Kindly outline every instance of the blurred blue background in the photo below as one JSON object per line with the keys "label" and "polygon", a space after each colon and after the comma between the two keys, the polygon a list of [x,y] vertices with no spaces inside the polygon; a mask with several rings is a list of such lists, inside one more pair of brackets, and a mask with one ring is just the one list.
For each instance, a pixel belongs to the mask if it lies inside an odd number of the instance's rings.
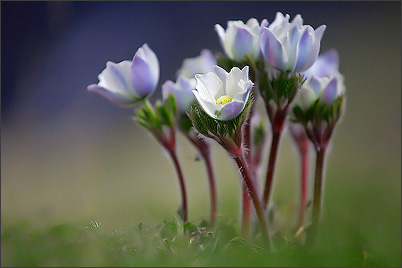
{"label": "blurred blue background", "polygon": [[[131,121],[133,109],[121,109],[103,98],[86,90],[87,85],[98,82],[97,77],[109,60],[117,62],[132,58],[136,50],[145,42],[157,53],[161,67],[160,85],[166,80],[175,78],[175,74],[184,58],[197,56],[204,47],[216,52],[222,51],[214,26],[217,22],[225,27],[227,20],[267,19],[270,23],[278,10],[293,16],[301,14],[305,22],[316,28],[324,23],[328,26],[322,41],[321,51],[336,47],[340,55],[340,71],[344,74],[347,91],[347,105],[346,112],[336,131],[327,165],[326,199],[324,208],[326,217],[347,220],[351,213],[361,211],[363,220],[375,229],[387,230],[392,238],[400,237],[401,87],[401,7],[399,2],[7,2],[1,1],[1,120],[1,208],[2,224],[18,219],[27,219],[33,224],[43,225],[55,222],[97,220],[107,228],[132,226],[140,221],[151,221],[171,218],[179,204],[176,176],[170,162],[154,139]],[[283,209],[283,222],[291,227],[298,205],[298,158],[288,135],[282,141],[274,190],[274,202]],[[194,161],[196,151],[180,136],[179,154],[184,166],[190,198],[190,219],[197,220],[207,217],[209,201],[203,163]],[[221,216],[237,219],[240,191],[237,171],[231,161],[219,147],[214,145],[214,159],[218,181]],[[161,96],[159,89],[151,97],[152,102]],[[349,200],[339,207],[338,199]]]}

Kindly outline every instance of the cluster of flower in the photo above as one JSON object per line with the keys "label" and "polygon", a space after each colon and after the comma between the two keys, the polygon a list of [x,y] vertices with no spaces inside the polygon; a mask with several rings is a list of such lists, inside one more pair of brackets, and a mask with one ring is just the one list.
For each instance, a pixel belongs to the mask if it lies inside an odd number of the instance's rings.
{"label": "cluster of flower", "polygon": [[[245,23],[238,21],[228,21],[226,29],[217,24],[215,28],[226,56],[221,54],[214,55],[207,49],[202,50],[200,56],[184,60],[178,72],[176,81],[166,81],[162,86],[162,101],[157,101],[153,107],[146,98],[156,89],[159,79],[159,63],[157,57],[147,44],[138,49],[132,61],[124,61],[117,63],[108,62],[106,68],[99,76],[99,83],[88,86],[88,90],[97,92],[119,106],[132,106],[140,104],[136,111],[135,120],[150,131],[170,154],[178,174],[182,197],[182,204],[179,214],[187,221],[187,200],[183,176],[175,150],[175,132],[176,126],[188,138],[199,151],[206,162],[211,194],[211,225],[214,225],[217,212],[215,182],[210,159],[209,141],[214,140],[220,144],[237,163],[244,181],[242,234],[248,236],[250,220],[249,196],[252,201],[260,224],[262,237],[265,241],[269,241],[265,212],[268,204],[274,173],[277,151],[286,120],[290,117],[290,131],[302,154],[303,161],[299,231],[304,228],[304,211],[306,210],[307,192],[306,152],[310,141],[315,148],[317,157],[313,203],[313,215],[311,233],[306,232],[308,241],[313,240],[315,233],[314,229],[319,217],[321,198],[324,156],[335,125],[341,116],[344,106],[344,95],[345,89],[343,76],[339,72],[339,61],[337,51],[331,50],[319,56],[320,45],[326,26],[322,25],[315,30],[310,25],[304,25],[302,17],[298,15],[290,22],[290,16],[278,12],[273,22],[269,23],[265,19],[260,23],[253,17]],[[271,147],[263,196],[258,193],[256,178],[266,134],[262,118],[254,109],[254,102],[257,95],[263,99],[272,131]]]}

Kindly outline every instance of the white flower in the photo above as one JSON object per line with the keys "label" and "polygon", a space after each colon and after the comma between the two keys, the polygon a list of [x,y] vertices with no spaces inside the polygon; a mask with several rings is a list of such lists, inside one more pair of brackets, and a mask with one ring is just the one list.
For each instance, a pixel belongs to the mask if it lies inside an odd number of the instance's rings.
{"label": "white flower", "polygon": [[327,103],[328,105],[332,103],[335,99],[343,94],[344,87],[343,82],[339,80],[337,76],[328,77],[324,77],[318,78],[320,77],[310,76],[306,81],[301,88],[300,93],[300,103],[303,109],[308,109],[318,98],[322,102]]}
{"label": "white flower", "polygon": [[164,100],[168,97],[171,92],[174,96],[176,101],[178,112],[184,115],[186,112],[195,101],[194,95],[192,91],[195,89],[196,81],[195,79],[188,78],[182,75],[180,75],[175,83],[169,80],[165,82],[162,86],[162,96]]}
{"label": "white flower", "polygon": [[154,91],[159,80],[159,62],[155,53],[151,50],[147,44],[145,44],[137,50],[132,61],[125,60],[119,63],[107,62],[107,66],[98,77],[100,83],[89,85],[87,90],[96,92],[105,97],[114,103],[121,106],[131,106],[149,95]]}
{"label": "white flower", "polygon": [[225,70],[218,66],[214,66],[211,72],[203,75],[197,74],[195,77],[197,82],[195,91],[193,90],[194,95],[205,112],[211,117],[221,121],[226,121],[234,118],[240,114],[244,108],[245,104],[248,100],[253,83],[249,78],[249,68],[247,65],[241,70],[235,66],[228,74]]}
{"label": "white flower", "polygon": [[203,74],[208,72],[211,71],[212,67],[217,64],[216,60],[214,56],[211,51],[207,49],[203,49],[200,54],[201,55],[193,58],[188,58],[184,60],[181,67],[178,71],[178,76],[183,76],[189,78],[194,78],[195,74]]}
{"label": "white flower", "polygon": [[259,55],[259,37],[260,31],[262,26],[267,26],[268,22],[265,20],[261,21],[261,27],[258,22],[255,18],[250,18],[245,25],[241,20],[235,21],[228,21],[226,31],[224,29],[221,25],[217,24],[215,25],[215,29],[219,36],[221,44],[225,52],[230,59],[237,61],[242,61],[247,53],[252,59],[256,59]]}
{"label": "white flower", "polygon": [[301,88],[300,95],[298,102],[305,110],[317,99],[320,98],[324,103],[331,104],[334,100],[345,92],[344,77],[339,71],[339,57],[336,50],[329,50],[318,57],[313,66],[306,71],[302,73],[307,79]]}
{"label": "white flower", "polygon": [[289,15],[283,16],[283,13],[278,12],[274,21],[267,27],[262,27],[260,38],[260,46],[264,59],[273,67],[281,71],[293,73],[300,72],[307,69],[313,64],[317,57],[319,52],[321,39],[326,28],[325,24],[314,30],[310,25],[303,25],[303,18],[299,15],[295,16],[292,22],[289,22],[290,17]]}

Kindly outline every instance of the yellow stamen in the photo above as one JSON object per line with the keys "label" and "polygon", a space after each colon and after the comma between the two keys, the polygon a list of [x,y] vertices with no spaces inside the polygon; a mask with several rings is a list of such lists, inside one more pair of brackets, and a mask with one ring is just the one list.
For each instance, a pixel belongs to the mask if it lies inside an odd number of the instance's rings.
{"label": "yellow stamen", "polygon": [[232,102],[232,100],[233,98],[229,96],[225,95],[224,95],[220,97],[216,100],[216,104],[221,104],[223,105],[227,103]]}

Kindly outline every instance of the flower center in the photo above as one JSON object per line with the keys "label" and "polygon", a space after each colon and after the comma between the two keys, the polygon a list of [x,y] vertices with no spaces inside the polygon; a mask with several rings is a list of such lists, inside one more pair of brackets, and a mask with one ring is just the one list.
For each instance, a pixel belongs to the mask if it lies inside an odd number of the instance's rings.
{"label": "flower center", "polygon": [[216,104],[220,104],[223,105],[227,103],[232,102],[232,100],[233,98],[229,96],[225,95],[224,95],[220,97],[216,100]]}

